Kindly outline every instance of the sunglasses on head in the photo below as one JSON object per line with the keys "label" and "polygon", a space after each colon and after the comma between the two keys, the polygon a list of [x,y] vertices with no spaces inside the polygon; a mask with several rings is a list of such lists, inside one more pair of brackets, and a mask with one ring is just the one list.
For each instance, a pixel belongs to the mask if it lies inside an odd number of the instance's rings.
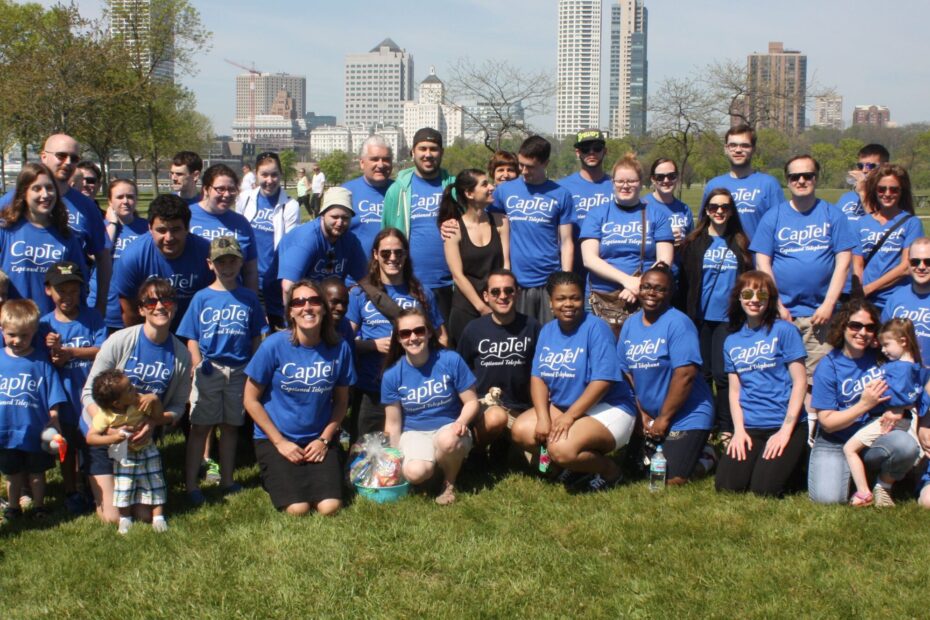
{"label": "sunglasses on head", "polygon": [[786,175],[788,182],[795,183],[801,180],[803,180],[807,182],[816,179],[818,173],[812,172],[803,172],[799,173],[790,173]]}
{"label": "sunglasses on head", "polygon": [[427,332],[426,326],[422,325],[411,329],[401,329],[397,330],[398,337],[404,340],[408,339],[415,334],[418,337],[424,337]]}
{"label": "sunglasses on head", "polygon": [[323,305],[323,299],[319,296],[310,296],[306,297],[299,297],[291,299],[289,303],[289,308],[302,308],[309,304],[312,306],[319,307]]}
{"label": "sunglasses on head", "polygon": [[749,301],[753,299],[754,297],[763,303],[769,299],[769,295],[767,291],[763,289],[745,289],[740,292],[740,297],[742,300]]}
{"label": "sunglasses on head", "polygon": [[863,323],[856,321],[849,321],[847,324],[847,329],[854,332],[858,332],[864,329],[868,333],[874,334],[877,330],[877,324],[873,323]]}
{"label": "sunglasses on head", "polygon": [[381,249],[378,253],[382,260],[389,260],[391,256],[395,256],[399,259],[405,258],[406,252],[404,249]]}
{"label": "sunglasses on head", "polygon": [[671,173],[657,173],[652,175],[652,178],[657,182],[662,183],[667,181],[672,182],[677,181],[678,177],[678,172],[673,172]]}
{"label": "sunglasses on head", "polygon": [[909,258],[909,262],[910,266],[916,268],[920,266],[924,266],[925,267],[930,268],[930,258]]}
{"label": "sunglasses on head", "polygon": [[175,305],[176,301],[174,297],[147,297],[141,300],[141,306],[148,311],[154,311],[159,303],[166,309],[170,310]]}
{"label": "sunglasses on head", "polygon": [[516,289],[513,287],[496,287],[490,289],[488,291],[491,296],[497,298],[503,295],[510,296],[514,295]]}

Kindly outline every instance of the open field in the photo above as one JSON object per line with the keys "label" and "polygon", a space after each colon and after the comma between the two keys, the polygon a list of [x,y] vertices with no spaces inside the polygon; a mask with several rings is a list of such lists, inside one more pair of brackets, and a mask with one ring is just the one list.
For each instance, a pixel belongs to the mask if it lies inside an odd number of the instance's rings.
{"label": "open field", "polygon": [[24,518],[12,526],[0,526],[0,616],[7,618],[66,617],[70,618],[181,617],[235,618],[276,617],[668,617],[927,617],[925,549],[930,545],[930,514],[908,500],[890,511],[814,506],[802,494],[779,500],[716,494],[710,480],[652,495],[645,482],[633,482],[596,496],[570,496],[560,487],[521,473],[466,477],[459,503],[443,509],[421,495],[388,506],[358,500],[334,518],[292,518],[276,513],[258,484],[256,466],[240,468],[236,476],[248,489],[225,501],[218,499],[192,512],[184,505],[180,479],[181,441],[173,436],[165,450],[172,493],[168,509],[170,531],[160,535],[138,523],[125,539],[90,516],[67,520],[60,505],[45,522]]}

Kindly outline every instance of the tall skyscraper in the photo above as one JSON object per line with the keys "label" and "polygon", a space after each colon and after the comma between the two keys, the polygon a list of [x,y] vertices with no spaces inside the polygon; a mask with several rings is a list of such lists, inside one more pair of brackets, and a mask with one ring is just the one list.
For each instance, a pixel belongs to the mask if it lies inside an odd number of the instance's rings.
{"label": "tall skyscraper", "polygon": [[558,11],[556,135],[562,137],[586,128],[600,127],[600,75],[601,53],[601,22],[602,0],[559,0]]}
{"label": "tall skyscraper", "polygon": [[[243,73],[236,76],[236,109],[235,116],[236,120],[249,119],[251,106],[254,105],[253,115],[268,114],[280,90],[284,90],[294,100],[294,107],[298,117],[303,118],[306,114],[306,77],[301,75],[262,73],[257,74]],[[254,100],[251,86],[254,81]]]}
{"label": "tall skyscraper", "polygon": [[134,55],[140,65],[144,67],[151,67],[153,76],[159,79],[174,81],[174,59],[173,36],[161,32],[151,33],[151,23],[160,23],[159,15],[153,13],[153,8],[150,0],[111,0],[109,10],[109,22],[111,36],[118,37],[124,40],[130,54]]}
{"label": "tall skyscraper", "polygon": [[806,82],[807,56],[798,51],[786,50],[781,42],[769,42],[767,54],[755,53],[749,55],[747,60],[748,70],[748,97],[746,101],[749,120],[756,129],[767,128],[774,128],[792,135],[797,134],[805,128],[806,102]]}
{"label": "tall skyscraper", "polygon": [[436,76],[434,68],[430,66],[430,74],[420,83],[418,101],[404,103],[403,133],[406,144],[412,144],[413,137],[416,131],[424,127],[431,127],[439,131],[443,136],[445,144],[450,145],[458,138],[463,136],[463,115],[461,109],[445,102],[445,87],[442,81]]}
{"label": "tall skyscraper", "polygon": [[644,134],[646,130],[648,62],[647,57],[647,23],[648,13],[643,0],[618,0],[611,8],[610,72],[609,99],[609,125],[611,134],[615,137]]}
{"label": "tall skyscraper", "polygon": [[345,110],[343,122],[348,126],[401,125],[404,115],[404,102],[413,100],[414,68],[413,57],[387,37],[367,53],[347,54],[345,58]]}
{"label": "tall skyscraper", "polygon": [[840,130],[844,130],[843,111],[843,97],[838,95],[825,95],[814,98],[814,118],[811,124],[812,126],[827,127]]}

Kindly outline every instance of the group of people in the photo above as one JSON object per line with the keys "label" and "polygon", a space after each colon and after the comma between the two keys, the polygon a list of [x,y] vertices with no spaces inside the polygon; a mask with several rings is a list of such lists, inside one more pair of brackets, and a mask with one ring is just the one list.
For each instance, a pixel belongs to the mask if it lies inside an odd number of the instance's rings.
{"label": "group of people", "polygon": [[[716,488],[778,496],[792,488],[806,465],[808,494],[815,502],[892,505],[891,485],[911,472],[930,445],[930,433],[918,422],[927,407],[925,360],[930,359],[930,245],[914,212],[909,176],[879,144],[860,150],[854,189],[835,206],[816,196],[819,162],[805,154],[785,164],[789,199],[775,178],[752,169],[755,132],[737,125],[724,136],[730,171],[708,183],[697,215],[675,196],[680,174],[674,160],[658,159],[646,171],[631,153],[605,171],[606,138],[597,128],[575,135],[580,171],[556,182],[546,176],[551,144],[538,135],[525,139],[517,154],[496,152],[485,170],[469,168],[453,176],[442,168],[443,136],[431,127],[416,131],[411,149],[412,166],[393,175],[394,154],[383,137],[371,135],[358,153],[361,176],[306,201],[312,219],[301,224],[300,205],[282,189],[282,165],[273,151],[257,155],[249,187],[225,164],[207,167],[195,152],[176,153],[170,168],[173,193],[156,196],[143,219],[137,211],[137,187],[128,179],[110,181],[105,210],[91,200],[101,172],[84,169],[77,184],[78,143],[61,133],[46,140],[39,163],[25,164],[14,189],[0,201],[0,286],[5,288],[0,318],[5,346],[0,361],[0,471],[7,480],[7,519],[21,515],[21,497],[29,495],[36,515],[44,512],[44,474],[53,461],[42,449],[42,431],[51,426],[68,441],[62,481],[68,507],[79,510],[81,477],[86,476],[99,516],[125,533],[140,519],[165,531],[166,482],[152,431],[169,424],[186,428],[185,492],[192,505],[203,504],[202,470],[218,433],[215,479],[225,495],[242,489],[233,476],[239,432],[249,418],[263,486],[275,507],[290,514],[333,513],[342,507],[344,471],[338,448],[342,431],[354,440],[377,431],[404,453],[403,474],[411,484],[435,489],[437,504],[454,503],[457,477],[469,453],[480,463],[507,448],[523,463],[553,462],[551,477],[578,493],[611,489],[623,476],[614,452],[628,445],[637,462],[649,461],[661,445],[671,485],[716,471]],[[930,476],[919,486],[920,504],[930,506]],[[713,433],[724,451],[718,463]]]}

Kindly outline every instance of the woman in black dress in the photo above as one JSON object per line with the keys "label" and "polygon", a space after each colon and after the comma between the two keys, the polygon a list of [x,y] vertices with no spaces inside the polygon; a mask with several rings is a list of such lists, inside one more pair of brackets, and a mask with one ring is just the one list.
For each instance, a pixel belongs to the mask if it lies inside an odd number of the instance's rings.
{"label": "woman in black dress", "polygon": [[458,224],[457,229],[444,240],[445,257],[453,277],[455,287],[449,321],[450,341],[455,344],[468,322],[491,311],[480,295],[488,276],[494,269],[509,268],[509,226],[505,217],[491,217],[485,210],[491,204],[494,185],[485,172],[477,169],[466,169],[459,173],[454,183],[445,189],[437,222],[441,228],[444,221],[455,219]]}

